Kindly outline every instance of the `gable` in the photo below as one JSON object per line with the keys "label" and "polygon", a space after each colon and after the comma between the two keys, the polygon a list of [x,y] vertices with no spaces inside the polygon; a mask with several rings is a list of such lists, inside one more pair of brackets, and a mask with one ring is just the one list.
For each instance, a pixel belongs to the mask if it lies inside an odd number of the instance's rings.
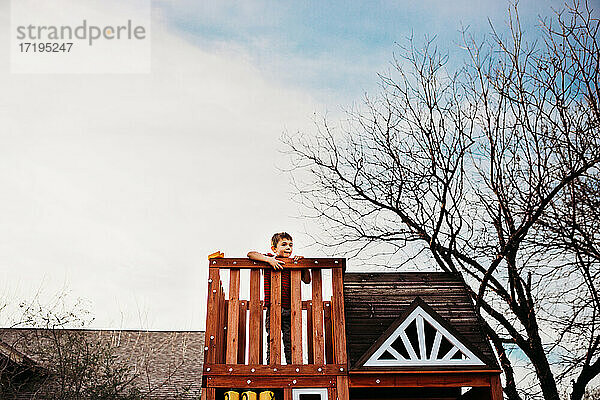
{"label": "gable", "polygon": [[400,367],[408,368],[425,367],[439,368],[454,367],[482,367],[487,364],[476,354],[477,350],[460,335],[456,330],[421,299],[417,297],[406,312],[391,325],[375,342],[360,359],[355,367],[385,367],[389,368]]}
{"label": "gable", "polygon": [[[489,341],[483,330],[482,323],[476,313],[469,294],[464,285],[458,278],[448,273],[436,272],[412,272],[396,273],[384,272],[382,273],[346,273],[344,277],[344,296],[346,320],[347,353],[351,369],[410,369],[414,367],[422,370],[426,364],[432,369],[462,369],[468,367],[453,360],[449,363],[415,363],[404,365],[375,367],[363,365],[367,360],[415,309],[417,305],[416,298],[427,314],[432,316],[446,330],[485,364],[467,366],[471,369],[497,369],[498,365]],[[429,342],[425,347],[426,359],[431,358],[432,345],[438,329],[432,330],[433,325],[424,319],[423,329]],[[437,357],[442,359],[449,345],[441,338]],[[417,360],[421,360],[418,339],[413,347]],[[413,332],[417,329],[416,323],[408,328]],[[386,353],[383,358],[394,359],[392,355]],[[405,345],[406,354],[403,358],[411,360]]]}
{"label": "gable", "polygon": [[395,329],[387,331],[380,345],[371,349],[368,353],[372,353],[363,364],[366,367],[401,367],[434,366],[438,367],[451,366],[482,366],[486,364],[472,352],[470,348],[438,320],[442,319],[430,309],[426,310],[420,300],[408,316],[394,324]]}

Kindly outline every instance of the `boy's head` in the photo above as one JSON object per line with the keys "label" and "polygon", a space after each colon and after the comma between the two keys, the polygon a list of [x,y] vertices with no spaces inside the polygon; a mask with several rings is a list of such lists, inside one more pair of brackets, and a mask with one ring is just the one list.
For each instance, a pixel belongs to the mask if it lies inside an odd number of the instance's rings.
{"label": "boy's head", "polygon": [[285,257],[291,257],[293,249],[293,240],[290,234],[283,232],[275,233],[272,237],[271,241],[272,249],[276,256]]}

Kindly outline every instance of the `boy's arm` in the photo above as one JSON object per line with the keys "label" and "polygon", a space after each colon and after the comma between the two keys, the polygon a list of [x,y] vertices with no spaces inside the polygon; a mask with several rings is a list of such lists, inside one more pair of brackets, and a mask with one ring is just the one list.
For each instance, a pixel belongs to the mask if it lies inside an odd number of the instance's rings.
{"label": "boy's arm", "polygon": [[[311,282],[311,278],[310,271],[307,269],[302,269],[301,276],[302,281],[306,284],[312,283]],[[296,261],[300,260],[304,258],[303,256],[296,256],[292,259],[295,261]]]}
{"label": "boy's arm", "polygon": [[251,251],[246,255],[252,260],[264,262],[269,264],[275,269],[283,269],[283,265],[286,263],[282,260],[277,259],[274,257],[270,257],[255,251]]}

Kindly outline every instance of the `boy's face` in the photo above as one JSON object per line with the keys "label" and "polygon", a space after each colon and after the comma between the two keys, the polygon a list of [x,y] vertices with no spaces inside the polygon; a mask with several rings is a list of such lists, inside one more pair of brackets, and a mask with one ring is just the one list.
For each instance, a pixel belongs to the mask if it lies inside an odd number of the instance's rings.
{"label": "boy's face", "polygon": [[276,256],[285,257],[289,258],[291,256],[293,248],[293,241],[289,239],[282,239],[278,242],[276,247],[272,247],[272,251],[274,252]]}

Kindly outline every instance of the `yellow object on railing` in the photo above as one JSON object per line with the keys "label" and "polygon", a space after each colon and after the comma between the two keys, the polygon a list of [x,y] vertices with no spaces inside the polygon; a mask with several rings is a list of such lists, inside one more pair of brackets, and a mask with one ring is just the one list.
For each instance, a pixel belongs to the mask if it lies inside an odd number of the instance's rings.
{"label": "yellow object on railing", "polygon": [[224,258],[224,253],[220,251],[217,251],[213,253],[207,256],[209,260],[216,258]]}
{"label": "yellow object on railing", "polygon": [[239,400],[239,393],[236,391],[229,391],[225,392],[224,400]]}
{"label": "yellow object on railing", "polygon": [[241,394],[241,400],[257,400],[257,396],[256,392],[252,391],[246,391]]}
{"label": "yellow object on railing", "polygon": [[274,397],[274,392],[270,391],[262,391],[259,396],[259,400],[274,400],[275,396]]}

